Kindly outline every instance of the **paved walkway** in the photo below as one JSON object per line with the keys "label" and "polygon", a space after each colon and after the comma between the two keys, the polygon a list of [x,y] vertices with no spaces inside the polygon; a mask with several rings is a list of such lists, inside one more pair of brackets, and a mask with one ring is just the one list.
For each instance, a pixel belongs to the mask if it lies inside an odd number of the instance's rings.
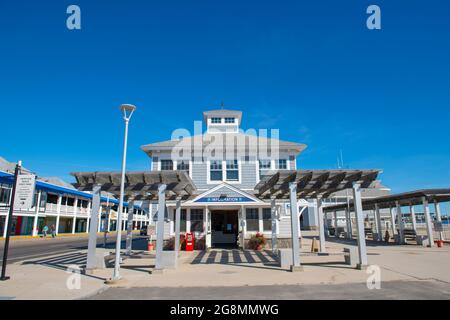
{"label": "paved walkway", "polygon": [[126,288],[116,288],[105,291],[89,298],[95,300],[104,300],[123,299],[128,300],[151,299],[165,299],[170,300],[174,299],[205,300],[239,300],[243,299],[247,300],[262,301],[266,299],[277,300],[293,300],[308,299],[312,300],[363,299],[415,299],[450,299],[450,293],[448,284],[432,281],[393,281],[384,283],[380,289],[368,290],[365,283],[361,283],[334,285],[282,285],[260,286],[210,287],[186,287],[170,288],[163,287],[151,288],[140,287]]}
{"label": "paved walkway", "polygon": [[[122,282],[114,286],[106,286],[103,280],[112,276],[112,269],[99,270],[92,276],[80,275],[81,288],[70,288],[70,279],[74,274],[67,271],[68,267],[82,267],[86,262],[86,251],[82,250],[14,263],[8,266],[8,274],[12,276],[11,280],[1,283],[0,288],[0,298],[35,299],[72,299],[83,298],[108,299],[119,298],[142,299],[159,298],[176,299],[185,297],[188,289],[192,298],[224,299],[259,298],[288,299],[307,298],[322,299],[349,298],[364,299],[379,298],[392,299],[429,298],[450,299],[450,274],[447,269],[450,264],[450,245],[443,248],[427,248],[415,246],[376,245],[372,244],[368,246],[369,263],[381,267],[381,290],[368,290],[366,284],[369,274],[346,265],[342,256],[336,255],[325,256],[301,255],[304,272],[292,273],[277,267],[273,254],[269,250],[260,252],[232,250],[213,250],[206,252],[181,252],[178,270],[166,270],[161,274],[149,274],[154,265],[154,258],[148,255],[136,255],[125,261],[121,268]],[[337,252],[347,245],[346,241],[330,239],[326,244],[327,252]],[[302,251],[305,255],[310,250],[310,239],[305,238],[302,244]]]}

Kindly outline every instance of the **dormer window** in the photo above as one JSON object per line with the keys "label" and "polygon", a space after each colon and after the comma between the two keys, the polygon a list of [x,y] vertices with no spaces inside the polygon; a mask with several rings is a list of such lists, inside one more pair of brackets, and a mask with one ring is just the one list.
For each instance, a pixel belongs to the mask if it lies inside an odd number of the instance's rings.
{"label": "dormer window", "polygon": [[223,120],[219,117],[212,117],[211,119],[211,123],[215,124],[219,124],[223,121],[220,120]]}
{"label": "dormer window", "polygon": [[227,124],[231,124],[235,123],[235,118],[230,117],[226,117],[225,119],[225,123]]}

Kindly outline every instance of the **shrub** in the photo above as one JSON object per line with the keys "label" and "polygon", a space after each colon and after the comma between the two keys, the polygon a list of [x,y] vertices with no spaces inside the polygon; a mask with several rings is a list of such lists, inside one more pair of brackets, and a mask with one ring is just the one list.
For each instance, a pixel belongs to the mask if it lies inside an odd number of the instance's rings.
{"label": "shrub", "polygon": [[266,238],[265,240],[264,234],[257,232],[259,233],[254,234],[249,241],[249,246],[250,248],[256,250],[260,248],[258,247],[264,247],[266,243]]}

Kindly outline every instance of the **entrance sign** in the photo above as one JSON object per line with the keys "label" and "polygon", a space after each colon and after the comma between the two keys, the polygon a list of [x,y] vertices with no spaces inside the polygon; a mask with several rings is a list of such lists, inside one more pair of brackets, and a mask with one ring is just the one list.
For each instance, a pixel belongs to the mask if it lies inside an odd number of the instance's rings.
{"label": "entrance sign", "polygon": [[17,187],[14,202],[14,208],[20,210],[27,210],[31,208],[33,204],[35,185],[36,176],[28,174],[20,174],[17,178]]}
{"label": "entrance sign", "polygon": [[231,203],[238,202],[254,202],[254,200],[247,197],[241,196],[237,197],[207,197],[201,198],[195,201],[196,202],[208,203],[212,202],[219,203],[228,203],[233,202]]}

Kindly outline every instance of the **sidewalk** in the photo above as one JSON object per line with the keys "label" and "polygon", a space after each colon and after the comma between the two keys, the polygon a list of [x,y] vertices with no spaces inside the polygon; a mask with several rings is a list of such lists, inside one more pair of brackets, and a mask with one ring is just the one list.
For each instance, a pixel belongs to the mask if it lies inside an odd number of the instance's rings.
{"label": "sidewalk", "polygon": [[[86,249],[72,253],[55,255],[43,258],[30,260],[9,265],[7,274],[11,276],[11,280],[0,283],[0,299],[78,299],[92,296],[107,289],[108,294],[103,296],[110,298],[121,298],[119,288],[127,288],[132,292],[141,290],[166,290],[180,288],[232,288],[272,286],[279,288],[285,286],[312,285],[318,286],[337,285],[349,294],[353,285],[365,286],[369,274],[344,264],[342,256],[302,256],[301,261],[305,271],[292,273],[278,269],[270,255],[264,258],[260,252],[249,251],[241,253],[239,257],[228,250],[212,250],[208,252],[181,252],[178,270],[166,270],[161,274],[149,274],[154,265],[154,259],[146,255],[137,256],[124,261],[120,271],[124,280],[116,285],[108,286],[104,284],[104,280],[112,276],[112,268],[96,271],[93,276],[80,275],[81,285],[80,289],[71,289],[66,285],[73,274],[66,272],[69,265],[82,266],[86,261]],[[408,282],[410,287],[415,283],[423,283],[425,288],[438,288],[434,284],[439,283],[441,292],[450,292],[450,275],[447,270],[450,263],[450,247],[438,248],[426,248],[412,245],[402,246],[372,246],[368,247],[369,264],[380,266],[382,286],[387,285],[393,290],[403,290],[406,286],[396,284]],[[326,244],[327,252],[340,251],[346,245],[329,239]],[[308,252],[311,244],[310,239],[304,239],[301,252]]]}
{"label": "sidewalk", "polygon": [[[82,252],[54,255],[41,259],[37,259],[11,264],[7,266],[7,274],[11,279],[0,283],[0,300],[5,299],[42,299],[46,300],[65,299],[77,299],[98,293],[101,289],[106,289],[102,279],[97,277],[82,275],[77,275],[67,270],[71,266],[74,271],[81,265],[85,264],[86,258],[86,250]],[[80,288],[77,290],[77,281],[74,276],[80,280]]]}

